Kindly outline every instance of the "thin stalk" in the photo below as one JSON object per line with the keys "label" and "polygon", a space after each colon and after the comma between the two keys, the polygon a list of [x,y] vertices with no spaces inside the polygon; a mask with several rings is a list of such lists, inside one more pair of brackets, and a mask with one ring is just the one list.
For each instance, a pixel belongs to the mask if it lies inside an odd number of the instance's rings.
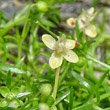
{"label": "thin stalk", "polygon": [[103,66],[108,69],[110,69],[110,65],[106,64],[105,63],[98,60],[89,55],[86,55],[84,52],[80,51],[86,58],[94,62]]}
{"label": "thin stalk", "polygon": [[[100,97],[100,101],[101,101],[110,97],[110,93],[104,93],[106,94],[102,94]],[[95,99],[94,97],[93,102],[96,102],[96,98]]]}
{"label": "thin stalk", "polygon": [[64,110],[62,103],[59,103],[58,108],[59,106],[59,110]]}
{"label": "thin stalk", "polygon": [[18,63],[21,57],[21,54],[22,44],[21,41],[18,45]]}
{"label": "thin stalk", "polygon": [[86,58],[90,60],[103,66],[109,69],[110,69],[110,65],[105,64],[105,63],[98,60],[88,55],[86,55]]}
{"label": "thin stalk", "polygon": [[56,71],[55,82],[54,86],[53,95],[54,101],[56,98],[58,86],[58,82],[60,70],[60,67],[58,67]]}
{"label": "thin stalk", "polygon": [[1,32],[0,35],[1,36],[5,35],[8,31],[16,25],[24,21],[26,18],[25,16],[22,17],[16,20],[12,20],[8,23],[7,24],[2,31],[1,29],[0,32]]}
{"label": "thin stalk", "polygon": [[38,21],[36,23],[49,33],[53,36],[57,38],[57,35],[55,34],[47,28],[44,26]]}
{"label": "thin stalk", "polygon": [[[25,22],[22,33],[21,38],[19,43],[18,41],[18,62],[21,58],[22,50],[22,45],[24,40],[25,40],[27,33],[27,29],[26,31],[28,22],[31,9],[29,6],[28,12],[26,17]],[[26,33],[26,34],[25,35],[25,33]]]}
{"label": "thin stalk", "polygon": [[64,71],[59,80],[59,86],[64,79],[66,75],[69,68],[69,65],[67,65]]}
{"label": "thin stalk", "polygon": [[105,68],[102,68],[94,66],[94,69],[97,71],[104,72],[108,69]]}

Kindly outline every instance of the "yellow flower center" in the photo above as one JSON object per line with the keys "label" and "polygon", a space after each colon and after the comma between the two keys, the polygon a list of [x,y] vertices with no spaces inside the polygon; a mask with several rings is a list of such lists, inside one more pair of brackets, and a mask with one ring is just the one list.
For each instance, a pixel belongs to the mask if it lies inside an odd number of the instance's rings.
{"label": "yellow flower center", "polygon": [[56,48],[55,49],[57,53],[62,53],[65,49],[64,43],[60,42],[62,43],[56,42]]}
{"label": "yellow flower center", "polygon": [[65,46],[65,42],[66,38],[64,37],[60,38],[58,38],[58,42],[57,40],[55,47],[55,51],[60,54],[64,52],[66,48]]}

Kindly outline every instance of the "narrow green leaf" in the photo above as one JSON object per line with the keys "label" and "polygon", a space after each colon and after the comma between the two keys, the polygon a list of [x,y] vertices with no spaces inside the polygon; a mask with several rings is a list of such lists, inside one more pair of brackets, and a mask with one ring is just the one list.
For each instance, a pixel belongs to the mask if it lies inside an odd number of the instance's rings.
{"label": "narrow green leaf", "polygon": [[98,0],[93,0],[92,6],[95,7],[97,6]]}
{"label": "narrow green leaf", "polygon": [[39,73],[40,74],[42,74],[47,65],[47,63],[44,63],[41,67]]}
{"label": "narrow green leaf", "polygon": [[25,74],[23,75],[25,82],[26,86],[29,91],[31,91],[32,87],[31,89],[32,85],[31,87],[29,76],[28,78],[27,74]]}
{"label": "narrow green leaf", "polygon": [[70,91],[68,91],[62,94],[62,95],[57,98],[54,104],[56,105],[60,102],[70,94]]}
{"label": "narrow green leaf", "polygon": [[78,21],[76,21],[75,29],[77,38],[79,39],[80,30],[79,29]]}
{"label": "narrow green leaf", "polygon": [[2,86],[0,89],[0,93],[1,93],[3,97],[6,97],[7,95],[10,91],[6,86]]}
{"label": "narrow green leaf", "polygon": [[71,87],[70,92],[70,97],[69,102],[69,106],[68,110],[72,110],[73,104],[73,96],[74,92],[73,87]]}
{"label": "narrow green leaf", "polygon": [[47,16],[57,24],[59,23],[59,21],[56,16],[53,15],[53,16],[50,14]]}
{"label": "narrow green leaf", "polygon": [[[101,101],[105,99],[110,98],[110,93],[109,92],[101,95],[100,96],[100,101]],[[93,101],[96,102],[96,98],[94,98]]]}
{"label": "narrow green leaf", "polygon": [[26,5],[16,16],[15,19],[19,19],[28,9],[30,6],[30,4]]}
{"label": "narrow green leaf", "polygon": [[7,79],[7,75],[1,72],[0,73],[0,79],[2,79],[6,80]]}
{"label": "narrow green leaf", "polygon": [[16,100],[12,100],[9,104],[9,107],[16,108],[19,106],[20,106],[20,102]]}
{"label": "narrow green leaf", "polygon": [[74,78],[80,82],[88,91],[91,97],[93,94],[96,94],[97,100],[98,103],[99,101],[99,94],[97,89],[94,84],[83,77],[82,77],[78,74],[72,71],[70,71],[70,72]]}
{"label": "narrow green leaf", "polygon": [[[7,99],[3,99],[0,103],[0,107],[4,107],[8,106],[8,101],[5,100]],[[4,110],[2,109],[0,109],[0,110]]]}
{"label": "narrow green leaf", "polygon": [[50,27],[56,27],[56,25],[52,22],[48,20],[44,19],[41,21],[40,21],[42,24]]}
{"label": "narrow green leaf", "polygon": [[92,90],[92,88],[86,79],[85,79],[78,74],[72,71],[71,72],[72,76],[77,80],[85,87],[86,87],[89,92],[93,91]]}
{"label": "narrow green leaf", "polygon": [[25,56],[23,56],[16,65],[17,67],[21,65],[22,65],[23,62],[25,58]]}
{"label": "narrow green leaf", "polygon": [[108,69],[110,69],[110,65],[107,64],[96,59],[92,57],[91,56],[84,53],[80,51],[87,59],[99,64],[103,66]]}
{"label": "narrow green leaf", "polygon": [[9,42],[5,45],[7,45],[8,49],[17,48],[18,48],[16,44],[15,43],[11,43]]}
{"label": "narrow green leaf", "polygon": [[30,27],[30,25],[32,24],[28,23],[28,19],[23,29],[22,33],[21,37],[22,35],[21,39],[22,37],[22,41],[24,41],[29,31]]}
{"label": "narrow green leaf", "polygon": [[17,41],[17,40],[14,36],[8,35],[4,36],[5,39],[11,39],[15,41],[16,43]]}
{"label": "narrow green leaf", "polygon": [[6,64],[0,63],[0,70],[5,71],[9,71],[10,69],[10,72],[18,73],[25,74],[26,72],[17,68],[14,66],[10,64]]}
{"label": "narrow green leaf", "polygon": [[8,71],[6,83],[7,87],[10,88],[11,82],[11,73],[12,72]]}
{"label": "narrow green leaf", "polygon": [[83,32],[80,32],[78,40],[81,44],[84,44],[84,40],[83,39],[84,35]]}
{"label": "narrow green leaf", "polygon": [[94,110],[93,105],[91,104],[85,104],[87,105],[83,105],[79,107],[72,109],[73,110]]}
{"label": "narrow green leaf", "polygon": [[53,104],[50,110],[57,110],[56,106],[54,105]]}
{"label": "narrow green leaf", "polygon": [[84,43],[83,38],[83,32],[80,32],[78,21],[76,21],[75,29],[76,33],[76,37],[77,37],[79,43],[83,44]]}
{"label": "narrow green leaf", "polygon": [[11,92],[14,96],[18,95],[19,91],[19,89],[20,88],[16,87],[12,89]]}
{"label": "narrow green leaf", "polygon": [[53,36],[57,38],[57,35],[55,34],[42,24],[38,21],[36,21],[36,23],[49,33]]}
{"label": "narrow green leaf", "polygon": [[20,32],[18,28],[16,28],[16,37],[17,41],[20,41],[20,36],[21,38]]}
{"label": "narrow green leaf", "polygon": [[18,98],[29,95],[33,92],[22,92],[24,93],[19,93],[16,97]]}
{"label": "narrow green leaf", "polygon": [[84,45],[84,48],[86,48],[90,45],[96,42],[95,40],[89,40],[91,41],[87,41]]}
{"label": "narrow green leaf", "polygon": [[110,110],[110,107],[106,108],[102,110]]}
{"label": "narrow green leaf", "polygon": [[110,70],[107,70],[101,77],[97,84],[96,83],[96,88],[99,88],[103,82],[105,78],[106,78],[109,73]]}
{"label": "narrow green leaf", "polygon": [[41,55],[44,55],[50,57],[51,55],[51,53],[47,52],[40,52]]}

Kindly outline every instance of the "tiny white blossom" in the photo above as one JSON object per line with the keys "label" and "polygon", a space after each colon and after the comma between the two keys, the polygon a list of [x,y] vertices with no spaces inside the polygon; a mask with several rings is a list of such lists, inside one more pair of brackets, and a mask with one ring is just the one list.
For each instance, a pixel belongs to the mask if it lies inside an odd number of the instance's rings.
{"label": "tiny white blossom", "polygon": [[74,40],[66,39],[65,35],[62,35],[61,39],[59,36],[57,42],[51,35],[45,34],[42,36],[42,40],[47,47],[53,50],[54,50],[54,51],[51,56],[49,60],[49,63],[50,67],[54,69],[60,67],[58,66],[62,66],[61,65],[64,57],[67,61],[74,63],[78,62],[78,57],[76,53],[71,50],[72,49],[76,46],[75,45],[76,41]]}
{"label": "tiny white blossom", "polygon": [[96,38],[97,33],[95,25],[91,24],[91,22],[95,17],[97,13],[98,12],[94,12],[94,8],[92,6],[90,9],[86,10],[83,9],[81,15],[77,18],[71,18],[67,19],[67,24],[72,27],[75,27],[75,23],[77,19],[79,25],[79,29],[84,32],[84,33],[90,37],[94,38],[95,36]]}

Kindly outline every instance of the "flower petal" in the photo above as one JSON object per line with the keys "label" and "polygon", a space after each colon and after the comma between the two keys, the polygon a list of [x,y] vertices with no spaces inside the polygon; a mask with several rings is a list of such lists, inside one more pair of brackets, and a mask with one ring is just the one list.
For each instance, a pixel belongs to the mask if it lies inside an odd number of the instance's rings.
{"label": "flower petal", "polygon": [[73,49],[75,47],[76,41],[74,40],[66,39],[65,46],[67,49]]}
{"label": "flower petal", "polygon": [[94,11],[94,8],[92,7],[88,9],[87,12],[92,15]]}
{"label": "flower petal", "polygon": [[85,26],[87,21],[85,20],[87,20],[85,15],[83,14],[81,14],[78,18],[79,29],[83,29]]}
{"label": "flower petal", "polygon": [[77,63],[79,59],[76,53],[71,50],[67,50],[64,56],[65,59],[70,62]]}
{"label": "flower petal", "polygon": [[97,12],[95,12],[91,15],[90,20],[91,22],[95,17],[97,14]]}
{"label": "flower petal", "polygon": [[42,37],[42,40],[47,47],[53,50],[55,49],[55,45],[56,41],[52,36],[48,34],[44,34]]}
{"label": "flower petal", "polygon": [[72,27],[76,27],[75,26],[76,19],[74,18],[71,18],[67,19],[67,24]]}
{"label": "flower petal", "polygon": [[87,35],[93,38],[96,37],[97,33],[95,25],[91,24],[89,24],[85,29],[85,31],[86,35]]}
{"label": "flower petal", "polygon": [[61,66],[63,58],[62,55],[59,54],[55,52],[53,52],[49,60],[49,64],[52,69],[59,68],[57,67]]}

